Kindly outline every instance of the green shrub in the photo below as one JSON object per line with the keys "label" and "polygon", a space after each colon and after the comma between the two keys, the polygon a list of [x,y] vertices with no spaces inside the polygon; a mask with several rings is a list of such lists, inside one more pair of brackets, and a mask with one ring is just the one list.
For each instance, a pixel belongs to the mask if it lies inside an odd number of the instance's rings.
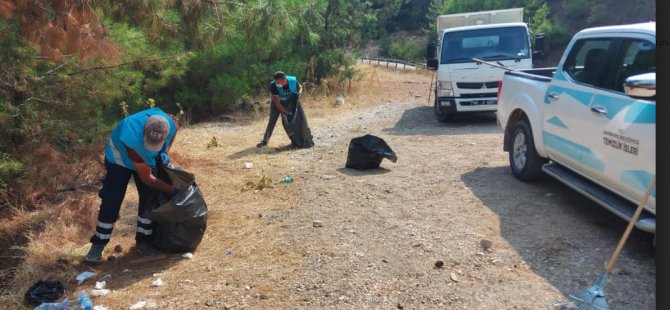
{"label": "green shrub", "polygon": [[19,161],[14,159],[8,154],[0,152],[0,191],[8,190],[8,184],[11,180],[15,180],[20,174],[23,168],[23,164]]}
{"label": "green shrub", "polygon": [[593,1],[589,0],[563,0],[562,7],[566,16],[568,16],[572,19],[583,19],[587,18],[591,9],[593,5]]}
{"label": "green shrub", "polygon": [[417,62],[421,61],[425,54],[426,53],[425,48],[419,46],[415,43],[411,41],[404,40],[402,41],[391,43],[389,55],[392,58],[402,60]]}
{"label": "green shrub", "polygon": [[599,3],[592,5],[587,21],[595,26],[596,25],[604,25],[610,18],[610,12],[606,9],[608,8],[606,4]]}

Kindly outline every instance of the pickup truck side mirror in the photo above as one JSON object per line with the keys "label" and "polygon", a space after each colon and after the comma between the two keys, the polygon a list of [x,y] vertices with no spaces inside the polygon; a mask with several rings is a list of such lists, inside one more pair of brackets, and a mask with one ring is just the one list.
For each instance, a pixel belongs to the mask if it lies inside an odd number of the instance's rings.
{"label": "pickup truck side mirror", "polygon": [[640,98],[649,99],[655,97],[656,79],[656,73],[646,73],[628,77],[624,83],[624,90],[627,96],[634,98]]}

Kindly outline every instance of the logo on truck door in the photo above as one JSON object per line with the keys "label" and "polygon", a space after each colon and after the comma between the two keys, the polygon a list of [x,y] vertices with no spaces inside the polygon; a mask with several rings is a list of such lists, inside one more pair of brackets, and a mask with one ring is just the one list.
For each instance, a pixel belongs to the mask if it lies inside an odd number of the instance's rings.
{"label": "logo on truck door", "polygon": [[639,145],[639,140],[637,140],[627,136],[625,136],[623,130],[619,129],[619,133],[615,133],[605,130],[604,133],[603,140],[604,144],[611,147],[636,156],[638,155]]}

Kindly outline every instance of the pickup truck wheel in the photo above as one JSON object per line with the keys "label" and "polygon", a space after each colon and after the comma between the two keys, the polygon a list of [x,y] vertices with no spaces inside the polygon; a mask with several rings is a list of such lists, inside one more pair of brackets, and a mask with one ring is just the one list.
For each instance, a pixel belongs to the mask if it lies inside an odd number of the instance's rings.
{"label": "pickup truck wheel", "polygon": [[541,168],[544,163],[546,163],[546,159],[540,157],[537,153],[535,147],[531,128],[528,121],[524,120],[516,123],[513,128],[513,133],[511,137],[512,147],[509,153],[509,160],[512,171],[516,178],[522,181],[531,181],[536,180],[543,176]]}
{"label": "pickup truck wheel", "polygon": [[439,104],[437,98],[434,102],[434,110],[437,120],[441,122],[448,122],[453,120],[455,115],[455,113],[447,113],[441,112],[441,111],[438,105]]}

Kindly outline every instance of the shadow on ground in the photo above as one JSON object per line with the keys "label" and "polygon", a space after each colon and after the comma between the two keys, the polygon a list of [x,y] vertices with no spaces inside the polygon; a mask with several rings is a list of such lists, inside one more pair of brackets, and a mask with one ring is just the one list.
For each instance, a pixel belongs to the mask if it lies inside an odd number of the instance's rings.
{"label": "shadow on ground", "polygon": [[234,153],[228,156],[228,158],[233,159],[240,159],[251,155],[260,154],[276,154],[284,152],[298,149],[291,144],[283,146],[274,148],[267,147],[250,147]]}
{"label": "shadow on ground", "polygon": [[395,135],[453,135],[476,134],[483,134],[502,133],[502,129],[497,124],[495,112],[482,112],[457,114],[454,120],[449,122],[439,122],[434,115],[434,111],[432,106],[421,106],[405,110],[400,118],[394,127],[383,129],[383,132]]}
{"label": "shadow on ground", "polygon": [[[106,280],[106,289],[117,290],[142,282],[146,282],[147,290],[149,283],[157,279],[154,275],[170,268],[183,260],[182,253],[175,254],[158,252],[155,256],[145,257],[136,252],[134,237],[136,228],[137,208],[137,202],[124,202],[119,218],[116,223],[110,242],[103,253],[103,261],[99,263],[92,263],[82,262],[74,266],[78,272],[91,271],[98,273],[95,277],[87,281],[89,288],[97,281]],[[115,247],[120,247],[121,253],[115,253]]]}
{"label": "shadow on ground", "polygon": [[[499,217],[501,235],[523,258],[533,271],[544,278],[565,295],[593,285],[597,279],[597,275],[604,271],[604,263],[609,259],[628,223],[565,185],[547,176],[538,182],[526,183],[516,180],[507,166],[501,167],[481,167],[462,175],[462,180],[484,205]],[[631,235],[616,265],[606,290],[608,302],[614,308],[654,309],[655,299],[648,296],[655,291],[655,258],[652,235],[635,229]]]}
{"label": "shadow on ground", "polygon": [[110,255],[105,255],[105,261],[95,264],[83,263],[78,267],[84,271],[93,271],[98,274],[91,280],[87,280],[93,283],[96,281],[106,280],[107,285],[106,289],[118,290],[131,285],[151,279],[155,280],[154,275],[170,268],[174,265],[183,260],[182,254],[176,254],[160,253],[155,256],[144,257],[136,253],[134,247],[127,252],[110,260]]}
{"label": "shadow on ground", "polygon": [[355,169],[347,168],[341,168],[337,169],[338,172],[351,176],[359,176],[372,175],[376,175],[385,174],[391,171],[391,170],[381,167],[380,168],[374,169],[363,170],[363,171]]}

